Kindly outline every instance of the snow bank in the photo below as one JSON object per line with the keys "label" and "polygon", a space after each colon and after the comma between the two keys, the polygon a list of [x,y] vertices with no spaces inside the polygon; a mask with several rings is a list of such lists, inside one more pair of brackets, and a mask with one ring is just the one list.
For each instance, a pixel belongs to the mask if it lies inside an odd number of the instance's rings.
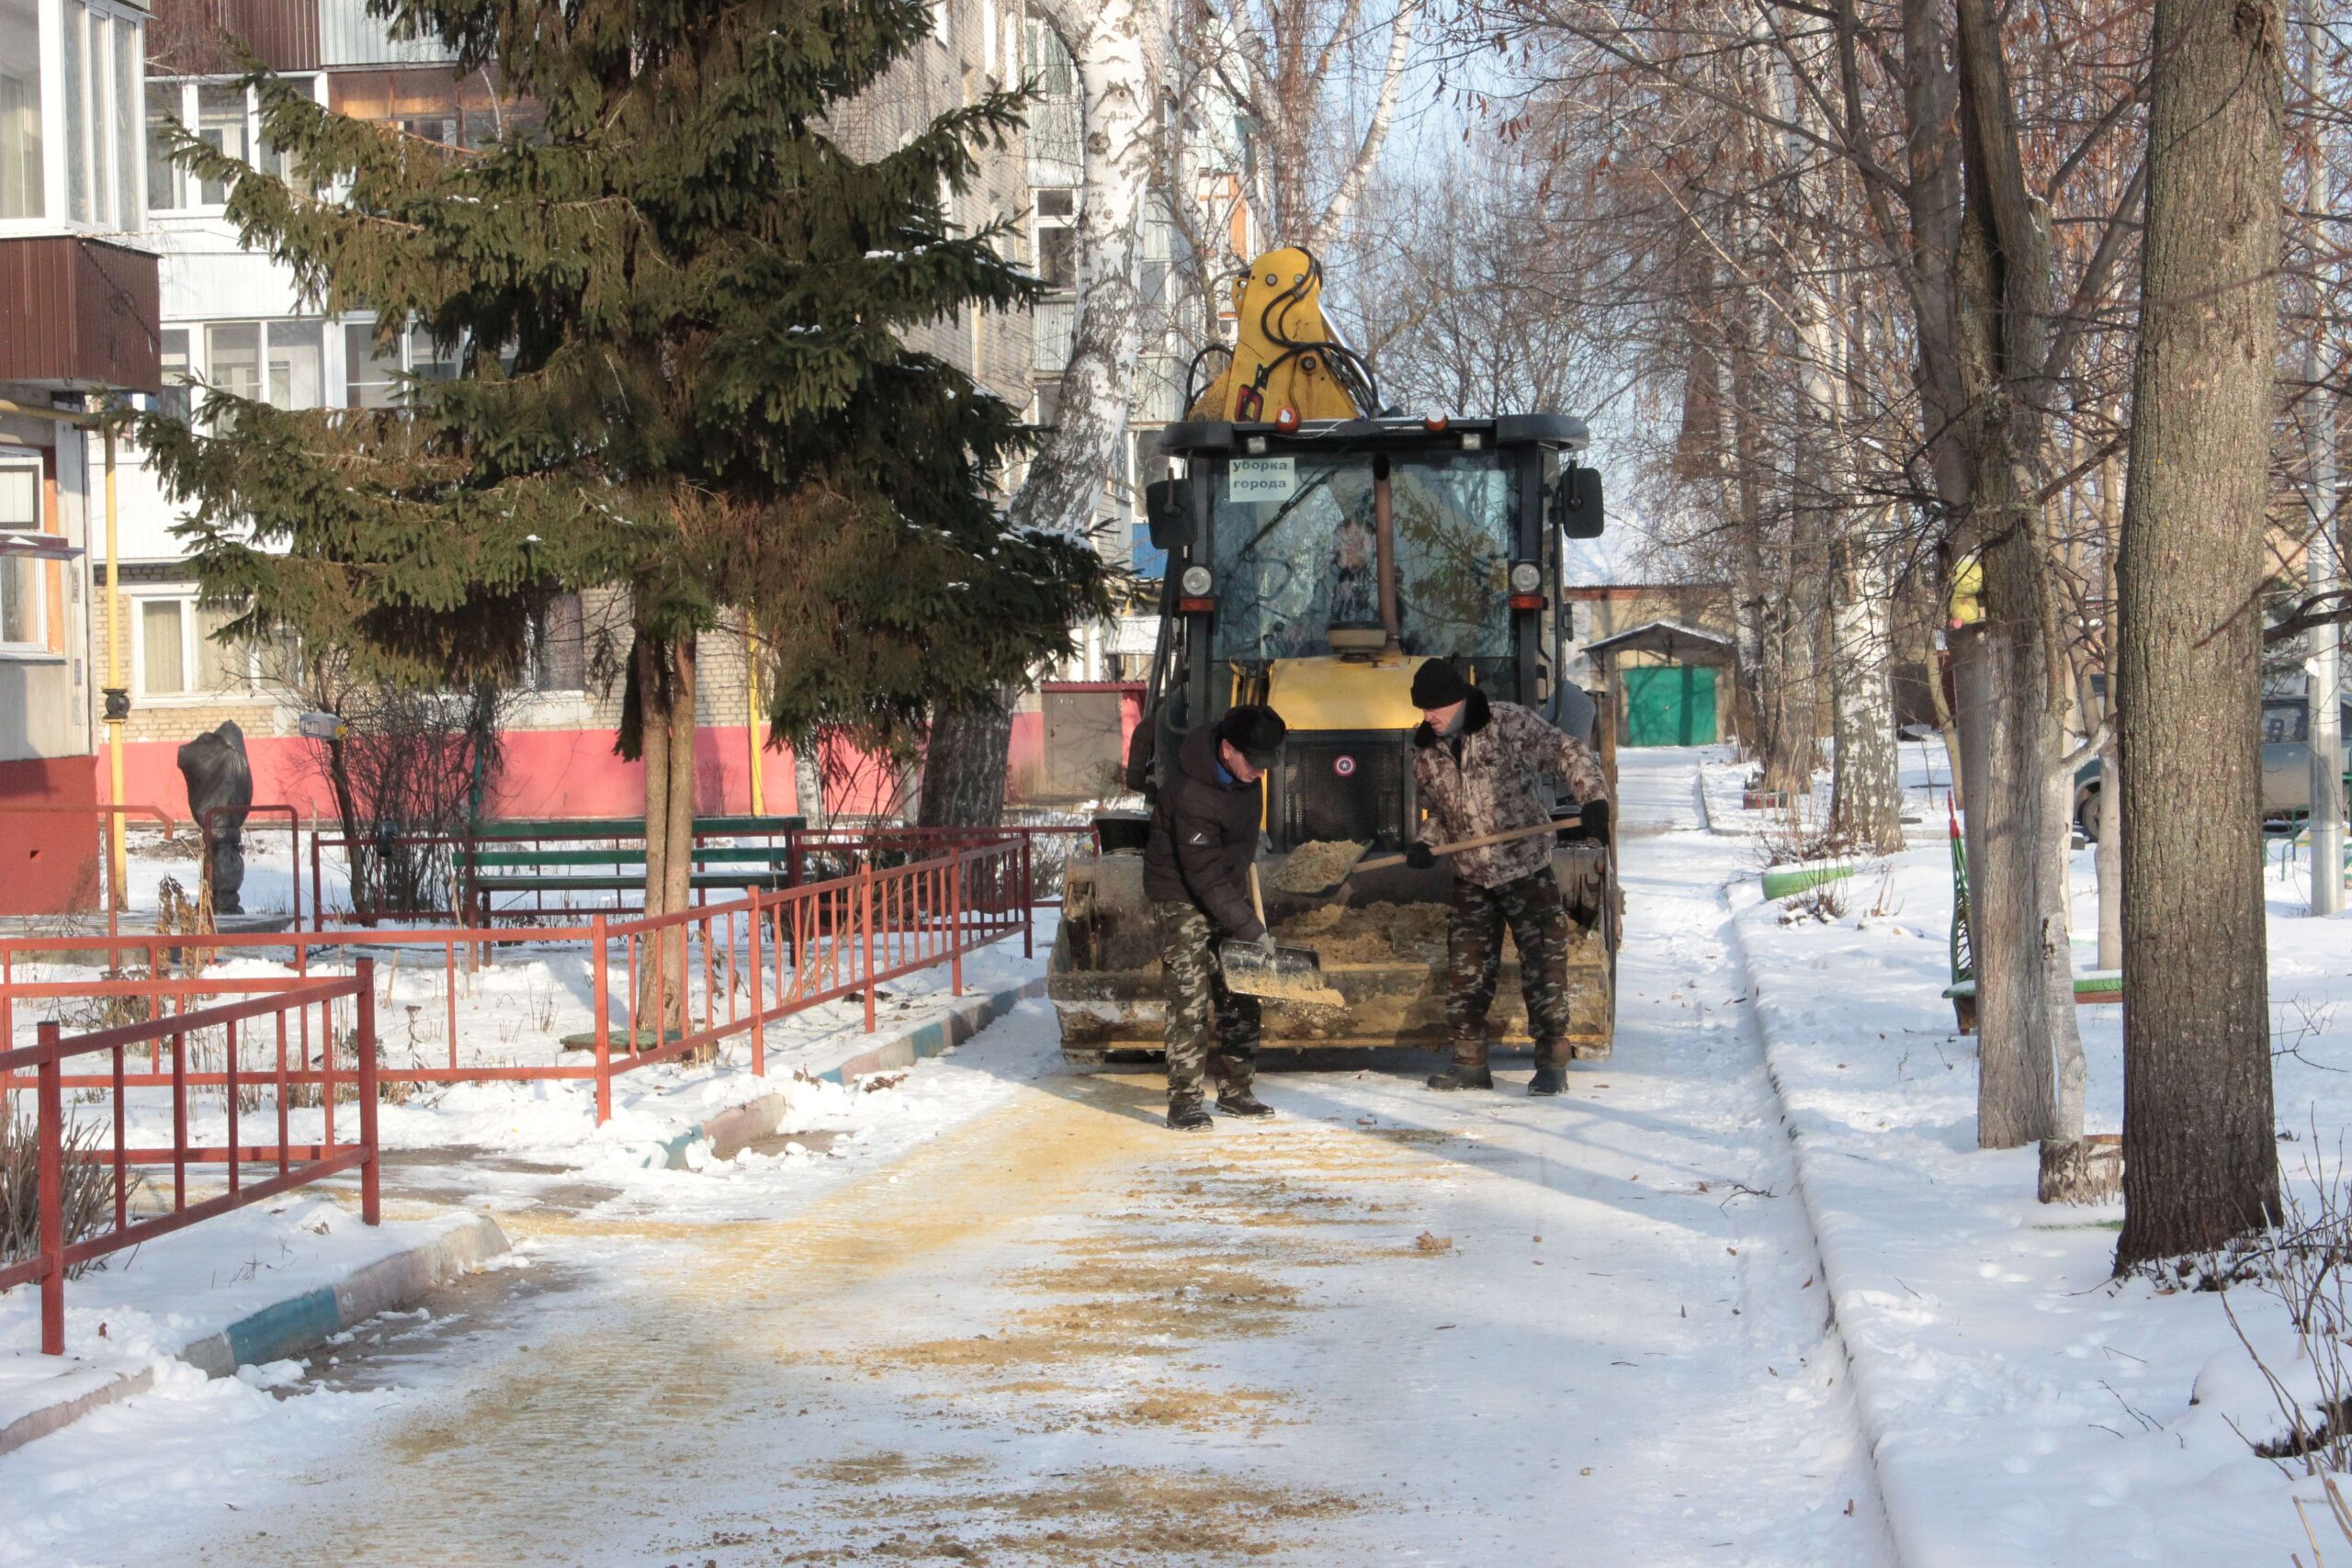
{"label": "snow bank", "polygon": [[[2035,1201],[2036,1152],[1976,1149],[1974,1039],[1955,1034],[1948,1001],[1949,851],[1935,833],[1851,889],[1844,919],[1783,922],[1783,908],[1762,901],[1752,873],[1727,888],[1727,934],[1743,958],[1903,1557],[1914,1568],[2000,1568],[2045,1563],[2286,1563],[2290,1551],[2310,1552],[2292,1500],[2319,1501],[2319,1483],[2253,1455],[2247,1438],[2274,1436],[2283,1425],[2268,1390],[2226,1320],[2220,1297],[2109,1278],[2120,1208],[2044,1207]],[[2278,1126],[2290,1179],[2316,1140],[2333,1162],[2352,1114],[2352,1034],[2335,1016],[2352,991],[2343,955],[2352,926],[2300,919],[2300,904],[2272,906],[2273,999],[2302,1043],[2278,1062]],[[2089,1066],[2089,1130],[2120,1127],[2120,1010],[2086,1007],[2080,1015]],[[2272,1366],[2298,1382],[2284,1312],[2270,1296],[2241,1288],[2229,1302]],[[2088,852],[2076,855],[2077,931],[2095,931]]]}

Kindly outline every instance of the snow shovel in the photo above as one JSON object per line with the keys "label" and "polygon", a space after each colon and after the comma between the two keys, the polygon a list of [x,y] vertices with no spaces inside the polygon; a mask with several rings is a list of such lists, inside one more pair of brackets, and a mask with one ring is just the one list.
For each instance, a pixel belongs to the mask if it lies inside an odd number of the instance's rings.
{"label": "snow shovel", "polygon": [[[1327,869],[1330,879],[1316,886],[1290,886],[1287,890],[1310,896],[1323,896],[1338,888],[1357,872],[1382,869],[1405,863],[1408,857],[1401,852],[1364,860],[1369,846],[1356,845],[1354,857],[1344,863],[1336,863]],[[1578,824],[1580,818],[1572,816],[1557,818],[1544,824],[1476,836],[1443,845],[1431,846],[1432,854],[1446,857],[1462,851],[1515,841],[1555,832]]]}
{"label": "snow shovel", "polygon": [[[1227,985],[1232,990],[1279,999],[1298,999],[1323,992],[1319,954],[1310,948],[1273,947],[1236,940],[1221,944],[1218,956]],[[1249,873],[1253,911],[1262,928],[1265,920],[1257,869],[1253,863]]]}

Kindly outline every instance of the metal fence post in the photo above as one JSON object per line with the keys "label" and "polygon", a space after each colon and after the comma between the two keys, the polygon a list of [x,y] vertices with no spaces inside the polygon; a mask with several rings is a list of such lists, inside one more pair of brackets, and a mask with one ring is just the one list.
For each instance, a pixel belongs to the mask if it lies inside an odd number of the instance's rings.
{"label": "metal fence post", "polygon": [[1019,883],[1025,958],[1035,959],[1034,924],[1035,894],[1031,852],[1032,835],[1024,833],[1020,836]]}
{"label": "metal fence post", "polygon": [[607,916],[594,914],[590,919],[591,973],[595,1080],[595,1115],[599,1126],[609,1121],[611,1113],[611,1078],[609,1015]]}
{"label": "metal fence post", "polygon": [[967,858],[970,852],[951,849],[947,872],[949,886],[951,995],[961,997],[963,987],[963,970],[962,958],[965,947],[963,883]]}
{"label": "metal fence post", "polygon": [[356,994],[359,1138],[364,1154],[361,1168],[362,1222],[372,1226],[380,1224],[380,1162],[377,1125],[379,1092],[374,987],[375,962],[372,957],[360,957],[356,964]]}
{"label": "metal fence post", "polygon": [[38,1123],[39,1245],[43,1264],[40,1297],[42,1352],[61,1357],[64,1352],[63,1174],[62,1113],[62,1070],[59,1057],[60,1026],[52,1020],[37,1025],[37,1041],[41,1055],[38,1070],[37,1106]]}
{"label": "metal fence post", "polygon": [[874,894],[873,866],[870,852],[859,873],[860,918],[864,962],[863,981],[865,1032],[870,1033],[876,1029]]}
{"label": "metal fence post", "polygon": [[[764,1030],[765,1015],[763,997],[763,964],[762,946],[762,930],[766,912],[763,906],[762,896],[754,891],[747,922],[748,958],[751,1007],[751,1040],[752,1070],[755,1076],[764,1077]],[[730,960],[733,952],[730,933]]]}

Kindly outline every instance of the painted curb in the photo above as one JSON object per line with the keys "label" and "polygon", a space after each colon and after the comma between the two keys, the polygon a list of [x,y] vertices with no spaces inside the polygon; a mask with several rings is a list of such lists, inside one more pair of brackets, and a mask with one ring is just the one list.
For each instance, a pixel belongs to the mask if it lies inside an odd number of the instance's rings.
{"label": "painted curb", "polygon": [[[910,1066],[920,1060],[940,1055],[971,1038],[1013,1009],[1023,999],[1044,996],[1046,981],[1042,975],[1016,987],[959,998],[944,1012],[894,1036],[878,1034],[832,1066],[808,1076],[843,1085],[869,1073]],[[664,1143],[666,1164],[672,1169],[687,1169],[687,1150],[698,1144],[707,1144],[710,1158],[726,1159],[776,1131],[789,1108],[790,1091],[782,1089],[721,1111]]]}
{"label": "painted curb", "polygon": [[[338,1282],[274,1303],[184,1348],[179,1358],[214,1378],[232,1375],[238,1367],[289,1358],[379,1313],[408,1306],[440,1285],[509,1249],[509,1240],[492,1217],[477,1214],[421,1244],[364,1266]],[[149,1390],[153,1381],[153,1368],[125,1374],[26,1414],[0,1430],[0,1455],[61,1428],[89,1412]]]}

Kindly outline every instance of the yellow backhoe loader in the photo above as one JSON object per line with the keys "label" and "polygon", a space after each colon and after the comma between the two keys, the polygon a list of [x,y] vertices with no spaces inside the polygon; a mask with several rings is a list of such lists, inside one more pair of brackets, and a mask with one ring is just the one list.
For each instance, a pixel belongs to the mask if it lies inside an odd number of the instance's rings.
{"label": "yellow backhoe loader", "polygon": [[[1265,1003],[1267,1046],[1443,1044],[1446,866],[1362,870],[1331,893],[1317,866],[1351,860],[1342,843],[1394,852],[1424,836],[1412,780],[1413,673],[1426,659],[1449,658],[1492,697],[1524,704],[1600,749],[1613,782],[1614,745],[1592,697],[1561,678],[1566,628],[1559,594],[1561,539],[1599,535],[1603,503],[1599,475],[1575,462],[1589,442],[1584,421],[1560,413],[1408,418],[1380,412],[1374,376],[1322,320],[1319,267],[1304,250],[1280,249],[1261,257],[1234,288],[1240,331],[1228,365],[1160,442],[1181,476],[1148,487],[1147,512],[1153,543],[1169,553],[1144,715],[1129,756],[1128,784],[1149,797],[1186,731],[1244,702],[1270,702],[1290,725],[1283,763],[1268,776],[1261,878],[1276,941],[1315,949],[1345,1008]],[[1161,1047],[1163,977],[1141,870],[1148,814],[1111,812],[1097,818],[1101,851],[1074,857],[1047,980],[1067,1057],[1078,1066]],[[1563,833],[1553,862],[1577,928],[1571,956],[1574,1055],[1606,1056],[1613,1037],[1613,982],[1622,909],[1611,843]],[[1529,1039],[1512,953],[1489,1022],[1505,1044]]]}

